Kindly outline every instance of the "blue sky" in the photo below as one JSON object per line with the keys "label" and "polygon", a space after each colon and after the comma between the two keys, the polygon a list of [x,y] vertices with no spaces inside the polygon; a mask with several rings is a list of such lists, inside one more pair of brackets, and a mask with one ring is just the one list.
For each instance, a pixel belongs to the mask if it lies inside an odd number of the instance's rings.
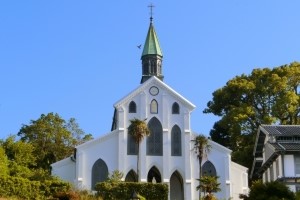
{"label": "blue sky", "polygon": [[[5,138],[10,134],[16,134],[23,124],[29,124],[30,120],[38,119],[40,115],[55,112],[65,119],[76,118],[80,126],[86,133],[90,133],[97,137],[110,131],[113,113],[113,104],[122,98],[138,86],[141,78],[141,50],[135,46],[144,43],[149,25],[149,1],[140,0],[120,1],[112,0],[108,1],[88,0],[90,1],[66,0],[36,1],[31,0],[21,1],[0,1],[0,138]],[[194,131],[208,134],[217,118],[211,114],[202,114],[207,102],[211,100],[213,91],[225,85],[228,80],[243,73],[248,74],[255,68],[274,67],[300,60],[300,1],[296,0],[283,1],[279,0],[243,0],[212,0],[206,1],[192,0],[188,1],[151,1],[154,5],[154,24],[164,56],[163,65],[164,81],[174,89],[197,106],[192,115],[191,125]]]}

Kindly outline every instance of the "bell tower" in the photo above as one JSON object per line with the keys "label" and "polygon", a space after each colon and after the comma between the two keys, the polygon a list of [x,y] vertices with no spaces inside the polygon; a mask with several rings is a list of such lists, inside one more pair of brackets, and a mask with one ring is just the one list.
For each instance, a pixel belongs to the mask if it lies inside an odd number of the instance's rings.
{"label": "bell tower", "polygon": [[158,38],[155,31],[153,24],[152,9],[154,7],[152,4],[149,6],[151,9],[150,25],[149,27],[145,43],[144,44],[143,52],[141,57],[142,63],[142,74],[141,83],[143,83],[150,78],[150,77],[155,76],[161,80],[163,81],[164,75],[163,77],[162,70],[162,60],[163,56],[162,51],[160,47]]}

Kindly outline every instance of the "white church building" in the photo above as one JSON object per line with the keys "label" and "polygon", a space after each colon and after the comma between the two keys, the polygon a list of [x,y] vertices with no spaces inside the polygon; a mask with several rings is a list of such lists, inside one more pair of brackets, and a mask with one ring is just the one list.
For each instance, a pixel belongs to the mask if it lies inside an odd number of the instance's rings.
{"label": "white church building", "polygon": [[[146,119],[151,134],[143,140],[140,146],[140,168],[139,181],[144,182],[161,182],[169,185],[169,200],[198,200],[198,192],[196,188],[200,183],[196,180],[199,176],[199,163],[193,148],[193,139],[197,134],[192,130],[190,116],[196,106],[163,82],[162,65],[163,56],[151,17],[149,28],[141,57],[142,63],[142,73],[141,84],[134,90],[114,104],[115,109],[111,132],[76,147],[76,153],[72,156],[52,164],[52,174],[70,182],[80,189],[92,190],[97,182],[105,181],[109,173],[116,170],[124,173],[124,181],[136,181],[137,146],[132,138],[128,135],[127,130],[131,119]],[[211,149],[203,160],[202,170],[204,174],[215,175],[219,176],[221,191],[215,195],[220,199],[238,199],[239,194],[248,194],[248,169],[231,161],[231,150],[210,140]]]}

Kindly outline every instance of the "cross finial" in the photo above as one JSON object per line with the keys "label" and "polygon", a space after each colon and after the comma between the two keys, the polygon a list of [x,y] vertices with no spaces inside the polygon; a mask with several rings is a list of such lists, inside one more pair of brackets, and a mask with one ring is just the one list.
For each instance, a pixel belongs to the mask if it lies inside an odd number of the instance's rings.
{"label": "cross finial", "polygon": [[153,8],[155,7],[151,2],[149,6],[148,6],[150,9],[150,19],[151,23],[153,19],[152,15],[153,17]]}

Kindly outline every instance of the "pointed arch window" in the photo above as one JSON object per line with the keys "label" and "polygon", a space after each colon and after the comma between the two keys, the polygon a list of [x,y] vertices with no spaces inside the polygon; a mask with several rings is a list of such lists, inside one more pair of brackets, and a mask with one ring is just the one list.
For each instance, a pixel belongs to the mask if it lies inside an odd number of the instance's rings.
{"label": "pointed arch window", "polygon": [[106,181],[108,177],[108,168],[106,164],[102,159],[98,159],[94,164],[92,168],[92,189],[94,189],[96,184],[96,183]]}
{"label": "pointed arch window", "polygon": [[202,175],[205,176],[217,176],[216,170],[214,165],[210,161],[206,161],[202,166]]}
{"label": "pointed arch window", "polygon": [[172,129],[171,134],[171,156],[180,156],[182,155],[181,140],[181,131],[179,127],[177,126],[179,125],[175,125]]}
{"label": "pointed arch window", "polygon": [[129,105],[129,113],[136,113],[136,103],[133,101],[131,101]]}
{"label": "pointed arch window", "polygon": [[158,112],[158,104],[156,100],[154,98],[151,102],[150,107],[150,113],[153,114],[157,114]]}
{"label": "pointed arch window", "polygon": [[172,114],[179,114],[180,112],[180,108],[178,103],[176,102],[174,102],[172,106]]}
{"label": "pointed arch window", "polygon": [[127,143],[127,155],[137,155],[138,153],[138,145],[135,141],[133,137],[133,136],[128,134]]}
{"label": "pointed arch window", "polygon": [[163,154],[163,132],[162,126],[159,120],[155,117],[154,117],[149,121],[148,125],[150,132],[150,136],[148,136],[146,140],[147,150],[147,155],[160,156],[164,155]]}

